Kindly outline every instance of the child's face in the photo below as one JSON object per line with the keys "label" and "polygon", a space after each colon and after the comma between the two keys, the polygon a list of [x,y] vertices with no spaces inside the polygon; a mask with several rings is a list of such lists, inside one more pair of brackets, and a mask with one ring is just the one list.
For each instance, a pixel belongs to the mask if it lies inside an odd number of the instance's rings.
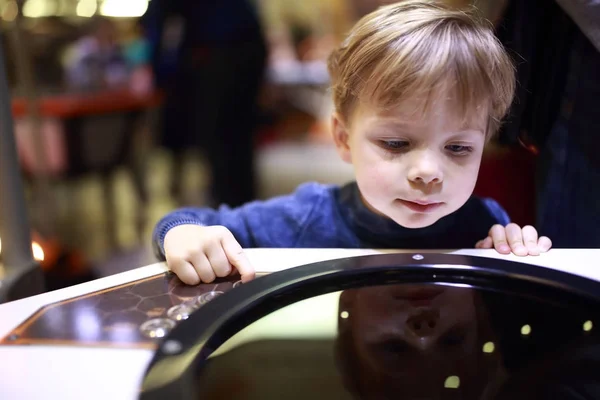
{"label": "child's face", "polygon": [[377,213],[387,216],[402,226],[409,228],[420,228],[428,226],[463,206],[474,190],[485,143],[485,133],[486,120],[483,113],[473,122],[465,127],[452,110],[452,99],[437,101],[423,117],[410,106],[400,106],[392,112],[381,112],[363,105],[358,106],[351,117],[350,124],[346,125],[335,115],[333,123],[335,141],[342,159],[354,165],[357,183],[366,206]]}
{"label": "child's face", "polygon": [[[486,315],[477,311],[481,305],[479,296],[471,288],[462,288],[416,284],[366,287],[342,292],[340,299],[340,309],[349,313],[348,318],[338,318],[339,341],[342,346],[338,355],[340,364],[345,367],[343,374],[348,388],[366,392],[373,398],[391,399],[402,393],[405,398],[466,398],[471,399],[479,398],[497,366],[495,362],[499,353],[495,353],[493,358],[482,358],[480,346],[493,336],[487,334],[489,323]],[[460,390],[448,391],[442,383],[452,374],[460,377]]]}

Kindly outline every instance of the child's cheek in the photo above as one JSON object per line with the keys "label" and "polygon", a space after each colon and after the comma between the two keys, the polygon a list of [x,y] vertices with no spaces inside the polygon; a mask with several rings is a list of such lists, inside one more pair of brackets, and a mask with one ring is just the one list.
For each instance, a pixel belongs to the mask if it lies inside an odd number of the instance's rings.
{"label": "child's cheek", "polygon": [[361,182],[363,194],[374,201],[389,197],[395,192],[400,181],[395,172],[388,165],[377,163],[372,163],[364,166],[360,177],[357,177]]}

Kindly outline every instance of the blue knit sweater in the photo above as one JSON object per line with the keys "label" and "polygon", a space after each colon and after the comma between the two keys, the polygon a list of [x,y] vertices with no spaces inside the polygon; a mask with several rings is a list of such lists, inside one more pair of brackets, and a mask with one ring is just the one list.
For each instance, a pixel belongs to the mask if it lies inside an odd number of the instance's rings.
{"label": "blue knit sweater", "polygon": [[194,224],[206,226],[221,225],[229,229],[243,248],[347,248],[442,249],[473,248],[477,241],[485,238],[491,226],[497,223],[505,225],[510,221],[505,211],[495,200],[472,196],[463,207],[428,227],[416,229],[405,228],[385,217],[374,213],[364,206],[357,185],[353,182],[342,187],[315,183],[307,183],[299,186],[294,193],[264,201],[255,201],[237,208],[222,206],[218,209],[200,208],[185,208],[176,210],[164,217],[156,226],[153,235],[154,250],[159,259],[164,260],[163,244],[166,233],[173,227],[184,224]]}

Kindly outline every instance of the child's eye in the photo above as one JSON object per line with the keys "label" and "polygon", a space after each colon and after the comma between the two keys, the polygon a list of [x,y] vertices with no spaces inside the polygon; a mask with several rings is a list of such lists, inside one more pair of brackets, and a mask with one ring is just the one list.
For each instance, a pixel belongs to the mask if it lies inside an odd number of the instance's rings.
{"label": "child's eye", "polygon": [[457,155],[465,155],[471,152],[472,152],[473,148],[471,146],[461,145],[449,145],[445,148],[454,154]]}
{"label": "child's eye", "polygon": [[408,146],[408,142],[404,141],[393,140],[391,141],[381,140],[383,141],[380,141],[382,147],[388,150],[397,151],[403,149]]}

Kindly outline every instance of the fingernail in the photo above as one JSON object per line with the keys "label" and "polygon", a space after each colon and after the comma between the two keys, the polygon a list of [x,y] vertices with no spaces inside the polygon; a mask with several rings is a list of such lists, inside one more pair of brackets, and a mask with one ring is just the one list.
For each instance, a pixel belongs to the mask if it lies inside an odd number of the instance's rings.
{"label": "fingernail", "polygon": [[517,245],[515,249],[515,253],[517,253],[520,255],[526,255],[530,252],[529,251],[526,247],[522,245]]}
{"label": "fingernail", "polygon": [[507,245],[502,245],[501,247],[500,245],[500,250],[505,252],[509,252],[510,251],[510,247]]}

